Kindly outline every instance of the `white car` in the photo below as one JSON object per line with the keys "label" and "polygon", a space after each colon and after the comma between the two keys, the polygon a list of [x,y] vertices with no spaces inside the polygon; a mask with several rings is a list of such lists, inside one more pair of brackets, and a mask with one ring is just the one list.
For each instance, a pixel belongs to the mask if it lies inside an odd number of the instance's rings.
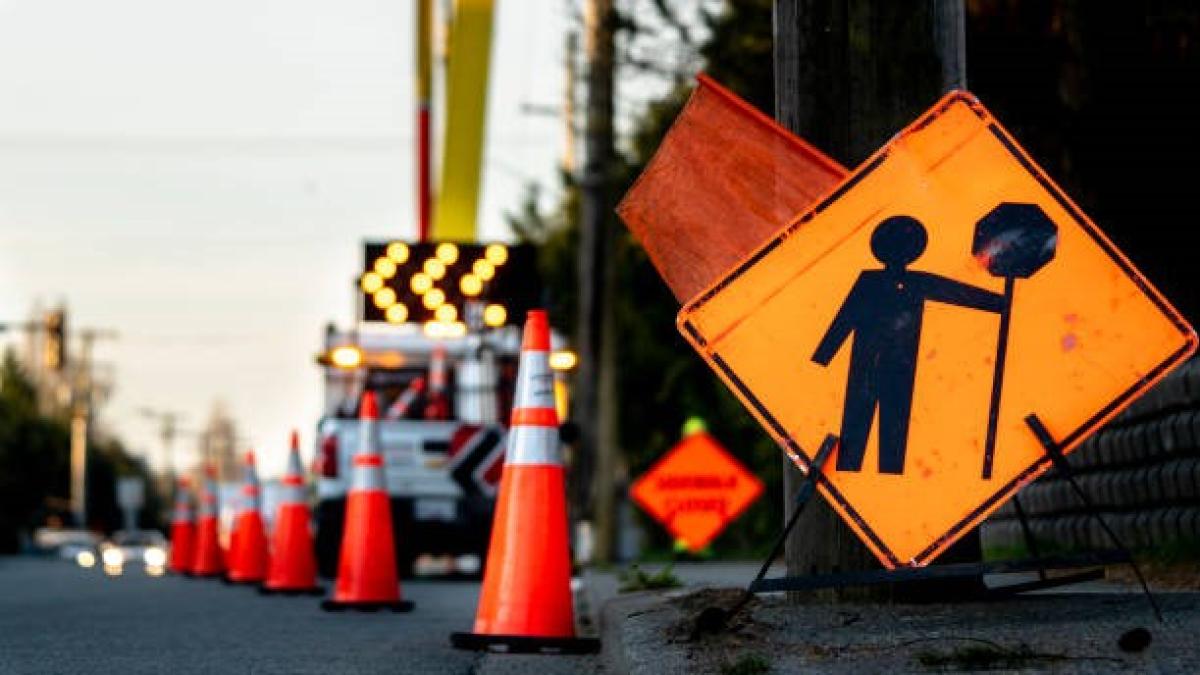
{"label": "white car", "polygon": [[98,535],[90,531],[82,529],[40,528],[34,532],[34,545],[40,551],[52,554],[63,560],[75,561],[81,553],[90,553],[94,556],[101,541]]}
{"label": "white car", "polygon": [[107,572],[118,572],[127,565],[142,565],[149,574],[161,574],[164,570],[167,560],[168,544],[165,538],[160,532],[153,530],[122,530],[114,533],[111,539],[100,546],[100,559]]}

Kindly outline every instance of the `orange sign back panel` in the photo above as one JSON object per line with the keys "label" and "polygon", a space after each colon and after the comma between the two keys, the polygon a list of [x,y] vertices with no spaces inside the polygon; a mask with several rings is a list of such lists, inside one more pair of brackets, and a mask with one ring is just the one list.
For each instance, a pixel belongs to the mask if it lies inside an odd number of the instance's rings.
{"label": "orange sign back panel", "polygon": [[688,435],[633,484],[631,491],[634,500],[692,552],[699,552],[759,497],[763,489],[762,482],[724,449],[705,431]]}
{"label": "orange sign back panel", "polygon": [[832,189],[848,174],[847,170],[705,75],[698,75],[697,86],[647,166],[616,209],[681,304],[707,288],[729,268],[771,238],[786,223]]}
{"label": "orange sign back panel", "polygon": [[923,566],[1051,464],[1024,420],[1035,413],[1067,452],[1194,352],[1197,338],[1189,325],[969,93],[953,92],[869,159],[834,190],[680,311],[679,330],[803,470],[827,433],[839,437],[834,460],[818,481],[820,491],[886,567]]}

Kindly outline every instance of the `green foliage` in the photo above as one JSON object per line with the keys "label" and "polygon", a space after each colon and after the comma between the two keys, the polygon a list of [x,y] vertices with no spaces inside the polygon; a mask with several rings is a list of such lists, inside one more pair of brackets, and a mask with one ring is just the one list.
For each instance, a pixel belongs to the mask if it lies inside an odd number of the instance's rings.
{"label": "green foliage", "polygon": [[[70,435],[67,420],[39,412],[36,389],[10,351],[0,366],[0,553],[18,552],[21,541],[20,534],[46,524],[52,517],[66,520],[69,501],[69,465]],[[115,480],[117,476],[135,475],[146,477],[146,468],[127,453],[119,441],[111,439],[94,439],[89,449],[87,497],[90,528],[112,531],[121,525],[121,514],[115,500]],[[156,526],[161,503],[148,484],[142,526]]]}
{"label": "green foliage", "polygon": [[772,671],[771,663],[768,658],[759,654],[744,654],[734,661],[722,664],[720,672],[724,675],[761,675]]}
{"label": "green foliage", "polygon": [[683,585],[673,571],[673,566],[668,564],[655,574],[647,574],[635,563],[618,575],[621,584],[619,588],[620,593],[624,593],[647,590],[673,589]]}
{"label": "green foliage", "polygon": [[36,389],[22,371],[12,352],[6,354],[0,370],[0,553],[15,553],[19,547],[18,532],[45,518],[55,503],[65,504],[68,496],[69,467],[68,463],[69,433],[65,422],[38,415]]}
{"label": "green foliage", "polygon": [[[782,454],[741,405],[706,367],[674,329],[679,304],[662,281],[643,250],[614,215],[609,225],[615,234],[616,297],[614,310],[618,339],[619,440],[630,476],[639,475],[679,441],[679,430],[686,419],[696,414],[708,420],[711,433],[766,483],[766,493],[713,544],[719,556],[763,555],[780,524]],[[722,12],[705,18],[709,42],[699,47],[708,74],[769,113],[773,95],[771,2],[767,0],[728,2]],[[559,204],[545,215],[537,208],[537,188],[530,188],[518,212],[507,217],[519,238],[540,244],[541,272],[547,287],[555,293],[546,300],[554,324],[572,331],[576,325],[579,189],[566,175]],[[661,99],[648,104],[632,129],[627,152],[611,170],[614,204],[643,170],[690,94],[691,84],[678,86]],[[652,549],[670,552],[671,539],[659,525],[646,523]]]}
{"label": "green foliage", "polygon": [[970,644],[948,650],[920,650],[915,655],[915,659],[924,667],[941,672],[967,672],[989,670],[1020,670],[1037,666],[1045,663],[1065,660],[1061,655],[1034,652],[1028,645],[1020,645],[1015,648],[1008,648],[986,640],[977,640]]}

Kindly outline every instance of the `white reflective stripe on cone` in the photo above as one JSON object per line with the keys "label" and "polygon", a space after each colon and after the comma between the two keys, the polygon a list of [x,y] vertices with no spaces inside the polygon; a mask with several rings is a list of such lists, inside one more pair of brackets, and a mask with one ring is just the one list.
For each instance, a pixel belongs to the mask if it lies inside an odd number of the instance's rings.
{"label": "white reflective stripe on cone", "polygon": [[306,497],[305,490],[303,485],[292,485],[282,484],[279,493],[279,505],[302,504],[307,502]]}
{"label": "white reflective stripe on cone", "polygon": [[379,466],[359,466],[356,461],[352,464],[350,489],[359,491],[372,490],[385,490],[384,476],[381,456],[372,453],[368,455],[361,454],[355,457],[355,461],[360,457],[377,457],[380,462]]}
{"label": "white reflective stripe on cone", "polygon": [[216,516],[217,509],[216,490],[215,484],[208,482],[205,486],[204,492],[201,493],[198,508],[198,513],[200,518]]}
{"label": "white reflective stripe on cone", "polygon": [[544,465],[561,466],[559,431],[556,427],[530,426],[516,426],[509,430],[508,442],[509,442],[505,460],[506,464],[517,465]]}
{"label": "white reflective stripe on cone", "polygon": [[285,475],[293,475],[299,477],[303,480],[304,472],[303,465],[298,451],[293,449],[289,451],[288,463]]}
{"label": "white reflective stripe on cone", "polygon": [[359,419],[359,433],[357,454],[369,454],[374,452],[376,447],[375,441],[376,437],[376,421],[368,419]]}
{"label": "white reflective stripe on cone", "polygon": [[554,387],[554,377],[549,367],[548,358],[548,352],[536,351],[521,352],[518,374],[517,386],[514,398],[514,408],[555,408]]}

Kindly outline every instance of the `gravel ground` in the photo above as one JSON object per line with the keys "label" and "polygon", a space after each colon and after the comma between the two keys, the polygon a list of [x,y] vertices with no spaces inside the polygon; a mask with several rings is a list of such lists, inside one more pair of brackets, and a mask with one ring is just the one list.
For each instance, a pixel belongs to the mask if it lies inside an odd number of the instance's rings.
{"label": "gravel ground", "polygon": [[[779,597],[756,600],[731,633],[693,637],[694,616],[705,606],[730,606],[741,591],[731,589],[638,594],[609,603],[605,620],[622,623],[619,635],[626,666],[631,673],[803,672],[808,673],[905,673],[973,671],[1081,673],[1200,673],[1200,593],[1168,593],[1158,595],[1168,623],[1157,625],[1143,597],[1133,593],[1042,594],[984,603],[903,605],[857,603],[788,605]],[[1126,653],[1117,646],[1119,636],[1139,626],[1151,631],[1151,645],[1140,653]]]}

